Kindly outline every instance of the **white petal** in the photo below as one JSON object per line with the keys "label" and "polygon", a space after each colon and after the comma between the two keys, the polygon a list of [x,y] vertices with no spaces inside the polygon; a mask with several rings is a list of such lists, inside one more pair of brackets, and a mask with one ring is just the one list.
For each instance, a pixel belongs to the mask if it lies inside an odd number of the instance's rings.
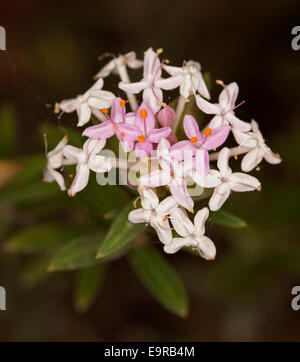
{"label": "white petal", "polygon": [[226,147],[224,147],[220,152],[218,158],[217,165],[220,171],[221,176],[224,177],[228,177],[231,173],[232,172],[231,169],[228,164],[229,160],[230,153],[230,149]]}
{"label": "white petal", "polygon": [[177,208],[178,204],[175,199],[171,196],[170,196],[161,201],[160,203],[156,208],[156,212],[157,212],[159,216],[163,217],[169,215],[173,210]]}
{"label": "white petal", "polygon": [[74,196],[77,193],[82,190],[87,186],[89,178],[89,174],[90,172],[89,168],[86,164],[82,165],[79,164],[76,169],[76,175],[69,190],[69,194],[70,196]]}
{"label": "white petal", "polygon": [[116,61],[117,60],[113,59],[112,60],[108,62],[105,66],[101,68],[99,72],[97,73],[95,77],[96,79],[100,78],[104,78],[111,74],[114,70],[116,66]]}
{"label": "white petal", "polygon": [[209,206],[210,210],[215,211],[219,210],[230,195],[230,188],[227,184],[223,183],[221,184],[215,188],[214,192],[210,199],[209,204]]}
{"label": "white petal", "polygon": [[99,79],[98,79],[88,91],[89,92],[95,90],[101,90],[103,88],[104,82],[102,78],[101,78]]}
{"label": "white petal", "polygon": [[232,125],[234,129],[237,129],[243,132],[246,132],[251,130],[251,124],[243,121],[236,117],[233,112],[229,112],[224,115],[225,120],[229,122],[228,123]]}
{"label": "white petal", "polygon": [[244,173],[236,172],[237,173],[233,173],[230,177],[230,186],[231,190],[238,192],[242,192],[249,191],[257,190],[261,184],[260,184],[259,180],[254,177]]}
{"label": "white petal", "polygon": [[146,104],[150,106],[154,113],[158,112],[161,107],[160,101],[161,103],[163,100],[163,94],[161,89],[157,88],[151,88],[147,87],[149,88],[145,88],[143,92],[143,100]]}
{"label": "white petal", "polygon": [[164,244],[169,244],[172,240],[172,232],[168,220],[162,221],[154,217],[151,217],[150,220],[150,224],[156,231],[160,241]]}
{"label": "white petal", "polygon": [[57,171],[54,170],[50,168],[45,168],[44,170],[43,177],[43,181],[46,182],[51,182],[56,181],[62,191],[66,190],[65,183],[63,176]]}
{"label": "white petal", "polygon": [[201,237],[196,239],[198,244],[198,249],[200,254],[203,258],[207,260],[211,260],[215,259],[216,253],[216,249],[214,244],[212,241],[212,240],[205,236],[203,236]]}
{"label": "white petal", "polygon": [[261,148],[255,148],[249,152],[244,156],[242,161],[241,166],[242,171],[246,172],[250,172],[252,170],[262,161],[263,157],[263,152],[259,149]]}
{"label": "white petal", "polygon": [[232,130],[234,137],[236,141],[240,146],[245,147],[253,148],[257,146],[257,141],[253,133],[251,132],[243,132],[235,128],[232,129]]}
{"label": "white petal", "polygon": [[193,233],[194,227],[193,223],[192,222],[189,218],[184,208],[178,207],[171,212],[170,219],[175,230],[180,236],[185,237]]}
{"label": "white petal", "polygon": [[186,247],[190,246],[194,247],[198,244],[193,239],[189,238],[173,238],[171,243],[167,245],[164,246],[164,251],[169,254],[173,254],[180,250],[182,247]]}
{"label": "white petal", "polygon": [[264,156],[263,156],[268,163],[273,164],[278,164],[282,162],[281,158],[276,154],[271,151],[271,149],[268,149],[264,154]]}
{"label": "white petal", "polygon": [[70,113],[76,110],[76,109],[79,104],[77,98],[73,98],[75,99],[70,99],[61,101],[60,104],[60,109],[65,112],[68,113]]}
{"label": "white petal", "polygon": [[195,216],[194,221],[194,229],[193,233],[198,236],[200,236],[204,235],[205,231],[205,223],[209,215],[209,209],[206,207],[205,207],[200,210],[199,210]]}
{"label": "white petal", "polygon": [[77,126],[80,127],[89,122],[91,115],[91,111],[87,103],[82,103],[81,105],[77,107],[78,119],[79,117],[78,121]]}
{"label": "white petal", "polygon": [[171,194],[178,203],[180,205],[190,211],[193,211],[194,203],[192,199],[189,194],[188,195],[187,185],[184,179],[171,179],[171,181],[169,185]]}
{"label": "white petal", "polygon": [[144,81],[141,81],[139,82],[132,83],[120,82],[119,85],[118,85],[120,89],[126,92],[135,94],[139,93],[147,87],[149,86],[148,82]]}
{"label": "white petal", "polygon": [[76,163],[81,161],[82,160],[83,150],[79,148],[69,145],[68,145],[64,148],[63,152],[64,156],[68,159]]}
{"label": "white petal", "polygon": [[183,74],[183,68],[181,67],[177,67],[173,66],[163,65],[163,69],[171,75],[182,74]]}
{"label": "white petal", "polygon": [[93,108],[100,109],[105,108],[109,108],[112,104],[113,100],[115,99],[115,96],[112,92],[100,90],[96,90],[89,92],[90,96],[88,101],[88,105]]}
{"label": "white petal", "polygon": [[228,108],[228,110],[233,108],[235,104],[239,90],[238,86],[236,82],[232,82],[223,89],[219,96],[219,103],[224,107]]}
{"label": "white petal", "polygon": [[228,123],[222,116],[218,115],[216,115],[209,123],[207,127],[213,129],[223,126],[227,126],[228,124]]}
{"label": "white petal", "polygon": [[146,209],[150,209],[157,208],[158,204],[159,204],[159,200],[155,192],[151,189],[147,187],[141,185],[139,186],[139,190],[141,197],[141,203],[143,208]]}
{"label": "white petal", "polygon": [[146,210],[142,208],[140,208],[130,212],[128,215],[128,220],[133,223],[141,223],[145,222],[148,223],[150,219],[151,213],[151,211],[150,210]]}
{"label": "white petal", "polygon": [[110,161],[106,157],[97,155],[95,156],[90,158],[88,165],[91,170],[97,173],[102,173],[110,171],[112,169],[112,165]]}
{"label": "white petal", "polygon": [[161,170],[163,171],[155,171],[147,175],[142,176],[140,179],[140,183],[146,186],[153,187],[155,187],[167,185],[170,183],[171,179],[170,173],[167,171]]}
{"label": "white petal", "polygon": [[195,182],[200,186],[206,188],[214,188],[220,184],[221,183],[220,178],[221,177],[219,172],[216,170],[210,170],[208,174],[205,176],[201,175],[195,171],[190,174],[190,175]]}
{"label": "white petal", "polygon": [[213,104],[205,100],[201,97],[198,95],[196,95],[196,103],[199,109],[203,111],[204,113],[211,114],[217,114],[219,113],[219,109],[217,105],[215,104]]}

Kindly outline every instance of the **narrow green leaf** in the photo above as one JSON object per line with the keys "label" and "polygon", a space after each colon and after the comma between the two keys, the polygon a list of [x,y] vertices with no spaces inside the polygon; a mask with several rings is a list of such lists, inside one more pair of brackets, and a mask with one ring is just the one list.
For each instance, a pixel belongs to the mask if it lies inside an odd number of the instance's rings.
{"label": "narrow green leaf", "polygon": [[40,284],[45,281],[45,280],[50,278],[51,274],[47,272],[47,268],[49,263],[49,256],[45,256],[47,257],[39,257],[38,259],[32,260],[28,263],[22,271],[21,275],[20,276],[20,282],[24,288],[32,288]]}
{"label": "narrow green leaf", "polygon": [[120,214],[114,221],[111,226],[108,232],[100,246],[97,254],[97,258],[102,258],[110,255],[116,252],[122,248],[134,238],[138,234],[145,228],[145,224],[135,224],[131,223],[128,219],[128,214],[133,208],[132,203],[130,203]]}
{"label": "narrow green leaf", "polygon": [[64,271],[80,269],[88,267],[96,264],[100,262],[100,261],[96,259],[96,255],[100,240],[102,239],[102,234],[97,235],[89,236],[79,238],[71,241],[65,245],[60,248],[55,254],[50,262],[48,269],[50,271]]}
{"label": "narrow green leaf", "polygon": [[231,228],[242,228],[247,227],[247,223],[243,220],[237,216],[230,213],[226,211],[221,210],[211,214],[210,221],[215,224],[220,225]]}
{"label": "narrow green leaf", "polygon": [[67,242],[84,233],[86,233],[86,229],[78,227],[76,225],[52,223],[53,224],[49,224],[39,225],[25,229],[19,231],[14,234],[5,242],[4,246],[4,250],[8,252],[21,253],[28,253],[28,254],[44,252],[62,245],[62,244]]}
{"label": "narrow green leaf", "polygon": [[16,117],[14,108],[11,104],[7,103],[2,105],[0,111],[0,157],[12,157],[15,149],[15,145],[16,141],[15,139],[16,131]]}
{"label": "narrow green leaf", "polygon": [[184,284],[172,266],[151,246],[135,247],[128,254],[129,261],[138,276],[148,289],[150,292],[165,308],[181,317],[186,317],[188,313],[188,301]]}
{"label": "narrow green leaf", "polygon": [[74,293],[74,304],[75,308],[79,313],[83,313],[87,311],[91,306],[95,300],[100,289],[102,284],[104,273],[105,268],[105,264],[99,264],[94,266],[86,268],[80,271],[78,277],[76,281]]}

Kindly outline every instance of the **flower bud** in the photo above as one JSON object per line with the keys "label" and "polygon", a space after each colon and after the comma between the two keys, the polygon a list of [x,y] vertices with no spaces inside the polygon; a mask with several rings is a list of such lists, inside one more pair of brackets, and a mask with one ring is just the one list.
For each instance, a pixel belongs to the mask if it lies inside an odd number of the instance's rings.
{"label": "flower bud", "polygon": [[170,134],[167,138],[167,139],[170,143],[172,145],[176,143],[177,141],[177,137],[174,135]]}
{"label": "flower bud", "polygon": [[158,120],[162,127],[167,127],[171,126],[175,118],[175,111],[170,107],[168,106],[163,108],[158,112],[157,117]]}

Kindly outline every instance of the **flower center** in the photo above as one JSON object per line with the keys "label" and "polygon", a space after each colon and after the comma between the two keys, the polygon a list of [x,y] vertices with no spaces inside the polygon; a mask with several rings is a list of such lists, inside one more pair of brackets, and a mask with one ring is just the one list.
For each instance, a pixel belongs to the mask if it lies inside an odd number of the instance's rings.
{"label": "flower center", "polygon": [[113,125],[113,127],[116,131],[117,130],[119,129],[117,125]]}
{"label": "flower center", "polygon": [[190,142],[194,144],[198,142],[198,138],[196,137],[191,137],[190,141],[192,141]]}
{"label": "flower center", "polygon": [[143,143],[147,140],[146,139],[144,135],[140,135],[139,137],[138,135],[138,142]]}
{"label": "flower center", "polygon": [[125,133],[123,131],[121,134],[122,137],[125,137]]}
{"label": "flower center", "polygon": [[108,109],[106,108],[102,108],[101,110],[104,114],[108,114]]}
{"label": "flower center", "polygon": [[147,117],[147,113],[146,109],[143,109],[140,111],[140,115],[142,119],[146,119]]}
{"label": "flower center", "polygon": [[206,137],[212,134],[212,129],[210,128],[206,128],[204,132],[204,136],[206,136]]}

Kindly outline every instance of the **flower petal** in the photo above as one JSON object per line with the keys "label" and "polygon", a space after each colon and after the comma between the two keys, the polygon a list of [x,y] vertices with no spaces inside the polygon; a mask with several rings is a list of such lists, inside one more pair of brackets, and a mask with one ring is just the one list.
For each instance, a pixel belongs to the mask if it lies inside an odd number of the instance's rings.
{"label": "flower petal", "polygon": [[268,149],[264,154],[264,156],[263,156],[268,163],[273,164],[278,164],[282,162],[281,158],[278,155],[271,151],[271,149]]}
{"label": "flower petal", "polygon": [[172,130],[170,127],[163,127],[159,129],[153,129],[149,132],[148,137],[149,141],[155,143],[159,143],[162,138],[167,138],[170,134]]}
{"label": "flower petal", "polygon": [[71,112],[75,111],[79,104],[77,98],[73,98],[75,99],[70,99],[61,101],[59,105],[61,110],[67,113],[71,113]]}
{"label": "flower petal", "polygon": [[43,181],[46,182],[51,182],[56,181],[62,191],[64,191],[66,190],[65,183],[63,176],[57,171],[56,171],[51,168],[45,168],[43,176]]}
{"label": "flower petal", "polygon": [[76,163],[80,162],[82,158],[83,150],[79,148],[69,145],[68,145],[63,149],[63,153],[66,158]]}
{"label": "flower petal", "polygon": [[[142,133],[142,134],[147,135],[155,126],[155,119],[153,111],[148,104],[149,103],[142,102],[137,111],[136,112],[136,125]],[[141,116],[145,117],[147,118],[141,118],[143,117]]]}
{"label": "flower petal", "polygon": [[243,132],[233,127],[232,132],[236,141],[240,146],[244,147],[255,148],[257,145],[257,141],[253,133],[254,132]]}
{"label": "flower petal", "polygon": [[176,207],[177,209],[178,204],[175,199],[171,196],[170,196],[161,201],[160,203],[156,208],[156,212],[162,217],[163,217],[170,214]]}
{"label": "flower petal", "polygon": [[219,96],[219,104],[226,108],[231,109],[235,106],[235,104],[238,94],[239,90],[238,86],[236,82],[232,82],[224,88],[221,92]]}
{"label": "flower petal", "polygon": [[88,165],[86,164],[78,164],[76,170],[76,175],[73,181],[69,190],[69,194],[70,196],[74,196],[77,193],[82,190],[87,186],[89,178],[90,171]]}
{"label": "flower petal", "polygon": [[244,156],[242,161],[241,164],[241,168],[243,172],[249,172],[251,171],[262,161],[263,157],[263,151],[260,150],[260,148],[255,148],[249,152]]}
{"label": "flower petal", "polygon": [[91,115],[91,111],[87,103],[83,103],[77,107],[78,121],[77,126],[80,127],[89,122]]}
{"label": "flower petal", "polygon": [[111,106],[113,101],[115,97],[113,93],[106,91],[99,90],[95,90],[90,92],[90,96],[88,100],[88,104],[89,106],[97,109],[108,108]]}
{"label": "flower petal", "polygon": [[147,187],[141,187],[140,185],[139,189],[141,198],[141,203],[143,208],[148,210],[157,208],[159,204],[159,200],[155,192],[151,189]]}
{"label": "flower petal", "polygon": [[145,81],[141,80],[143,81],[133,83],[121,82],[119,82],[119,85],[118,85],[120,89],[128,93],[132,93],[135,94],[139,93],[147,87],[149,86],[147,81]]}
{"label": "flower petal", "polygon": [[206,188],[214,188],[220,184],[221,182],[219,178],[220,175],[218,171],[214,170],[210,170],[208,174],[205,176],[200,174],[196,172],[192,172],[191,175],[192,179],[200,186]]}
{"label": "flower petal", "polygon": [[187,238],[187,237],[185,238],[173,238],[171,243],[167,245],[164,246],[164,251],[169,254],[173,254],[180,250],[183,247],[187,247],[191,246],[194,247],[197,245],[196,241],[191,238]]}
{"label": "flower petal", "polygon": [[224,143],[228,136],[230,132],[231,128],[230,126],[223,126],[225,127],[221,127],[213,129],[212,129],[211,133],[209,136],[205,137],[204,143],[202,144],[201,148],[205,150],[211,150],[216,148],[220,146]]}
{"label": "flower petal", "polygon": [[211,211],[216,211],[220,209],[229,196],[230,194],[230,189],[229,185],[223,183],[216,187],[212,196],[210,199],[209,203],[209,207]]}
{"label": "flower petal", "polygon": [[153,88],[147,87],[149,88],[145,88],[143,92],[143,101],[149,105],[153,111],[154,113],[158,112],[161,107],[160,101],[161,103],[163,100],[163,94],[160,88]]}
{"label": "flower petal", "polygon": [[201,176],[205,177],[208,173],[210,169],[209,159],[209,155],[207,151],[206,150],[198,149],[195,154],[194,165],[194,167],[197,173]]}
{"label": "flower petal", "polygon": [[195,154],[196,150],[193,144],[189,141],[185,140],[186,141],[182,141],[178,142],[171,146],[170,151],[171,156],[175,159],[181,161],[187,159],[192,159],[192,158]]}
{"label": "flower petal", "polygon": [[177,202],[178,204],[187,209],[190,211],[193,211],[194,203],[192,199],[189,195],[187,189],[187,185],[184,179],[172,179],[169,185],[171,194]]}
{"label": "flower petal", "polygon": [[111,118],[114,123],[120,123],[124,122],[125,112],[125,106],[121,106],[121,101],[123,100],[119,97],[116,97],[112,103],[111,110]]}
{"label": "flower petal", "polygon": [[207,101],[198,95],[196,95],[195,100],[196,98],[196,103],[199,109],[203,111],[204,113],[209,114],[219,114],[219,107],[215,104],[213,104]]}
{"label": "flower petal", "polygon": [[160,88],[165,90],[169,90],[177,88],[179,86],[183,79],[183,76],[180,74],[179,74],[163,79],[163,78],[155,80],[154,86],[157,88]]}
{"label": "flower petal", "polygon": [[198,249],[200,254],[203,258],[207,260],[211,260],[215,259],[216,253],[216,248],[214,244],[211,239],[205,236],[203,236],[201,237],[196,239],[198,243]]}
{"label": "flower petal", "polygon": [[151,210],[146,210],[142,208],[138,208],[140,209],[132,210],[128,215],[128,220],[133,223],[141,223],[145,222],[148,223],[150,219],[151,215]]}
{"label": "flower petal", "polygon": [[144,63],[143,78],[147,80],[155,78],[160,78],[161,76],[161,64],[158,56],[157,53],[152,50],[152,48],[149,48],[145,53],[144,59]]}
{"label": "flower petal", "polygon": [[200,134],[199,127],[194,117],[190,115],[186,115],[183,120],[183,124],[185,132],[188,138],[191,139],[192,137],[196,137],[200,143],[201,140],[202,142],[202,135]]}
{"label": "flower petal", "polygon": [[257,190],[261,184],[260,184],[259,180],[254,177],[244,173],[236,172],[230,176],[230,186],[231,190],[238,192],[242,192],[249,191]]}
{"label": "flower petal", "polygon": [[194,226],[193,233],[198,236],[203,236],[205,232],[205,223],[209,215],[209,209],[206,207],[205,207],[200,210],[199,210],[195,216],[194,221]]}
{"label": "flower petal", "polygon": [[105,157],[104,156],[96,155],[89,160],[88,165],[91,170],[97,173],[102,173],[110,171],[112,169],[112,165],[110,161]]}
{"label": "flower petal", "polygon": [[220,173],[222,177],[226,177],[230,176],[232,172],[230,167],[229,166],[230,149],[226,147],[224,147],[220,152],[218,158],[217,165],[220,171]]}
{"label": "flower petal", "polygon": [[213,129],[220,127],[225,126],[229,124],[222,116],[218,115],[217,115],[212,118],[212,119],[209,123],[207,127]]}
{"label": "flower petal", "polygon": [[237,118],[233,113],[234,112],[230,112],[224,115],[225,118],[233,127],[234,128],[239,130],[243,132],[246,132],[251,130],[251,124],[243,121]]}
{"label": "flower petal", "polygon": [[136,126],[131,125],[123,123],[118,125],[118,138],[122,141],[136,141],[138,137],[139,134],[137,130]]}
{"label": "flower petal", "polygon": [[108,120],[100,124],[86,128],[83,132],[82,135],[94,139],[106,139],[111,137],[115,134],[115,130],[111,121]]}
{"label": "flower petal", "polygon": [[116,60],[115,58],[110,61],[104,66],[100,69],[100,71],[96,74],[94,78],[96,79],[100,78],[104,78],[108,76],[112,73],[116,66]]}
{"label": "flower petal", "polygon": [[193,233],[194,227],[193,223],[192,223],[187,214],[186,210],[180,207],[177,207],[171,212],[170,219],[175,230],[180,236],[185,237]]}
{"label": "flower petal", "polygon": [[153,172],[147,175],[142,176],[140,179],[140,183],[146,186],[153,187],[164,186],[169,184],[171,180],[170,172],[162,170],[156,170],[158,171],[153,171]]}
{"label": "flower petal", "polygon": [[172,233],[169,222],[168,220],[162,221],[159,220],[155,217],[151,217],[150,220],[150,224],[156,231],[159,239],[163,244],[167,244],[171,243],[172,239]]}
{"label": "flower petal", "polygon": [[147,141],[143,142],[140,142],[136,143],[135,148],[135,153],[136,157],[141,159],[150,155],[153,149],[153,146],[151,142]]}

